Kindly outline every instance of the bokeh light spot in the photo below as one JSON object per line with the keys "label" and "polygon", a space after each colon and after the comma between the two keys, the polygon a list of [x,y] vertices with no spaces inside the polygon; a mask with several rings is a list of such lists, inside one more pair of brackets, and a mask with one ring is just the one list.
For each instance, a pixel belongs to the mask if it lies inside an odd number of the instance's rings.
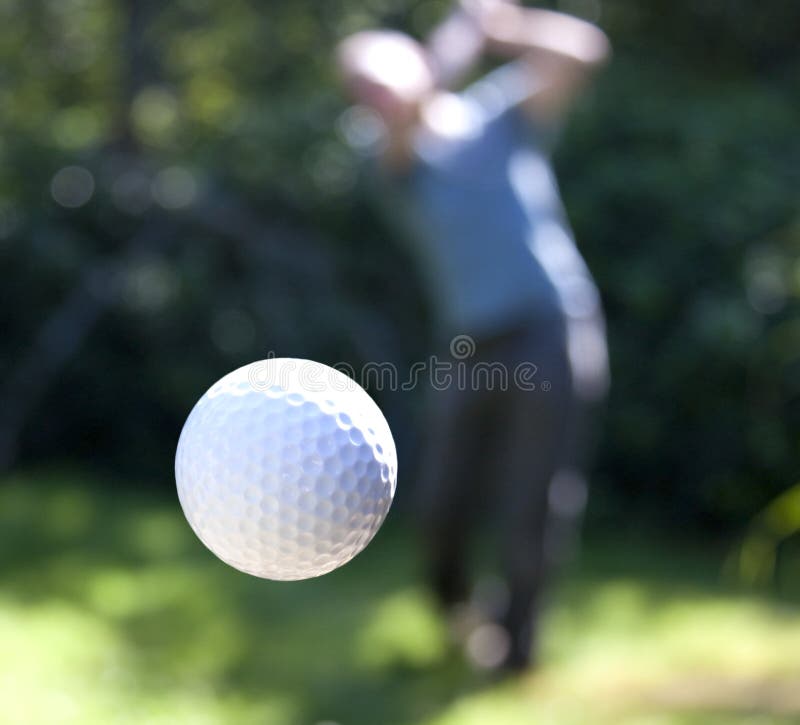
{"label": "bokeh light spot", "polygon": [[97,115],[89,108],[79,106],[66,109],[56,114],[53,119],[51,129],[52,136],[57,145],[65,149],[72,150],[84,148],[98,141],[102,133],[101,123]]}
{"label": "bokeh light spot", "polygon": [[127,271],[124,298],[129,307],[144,312],[154,312],[161,309],[177,295],[178,281],[174,272],[164,261],[156,258],[148,258],[133,264]]}
{"label": "bokeh light spot", "polygon": [[59,170],[52,179],[50,188],[53,199],[60,205],[67,208],[77,208],[86,204],[91,198],[95,189],[95,183],[93,175],[85,168],[78,166],[68,166]]}
{"label": "bokeh light spot", "polygon": [[243,352],[248,349],[255,339],[255,327],[250,317],[240,309],[228,308],[219,311],[212,320],[210,333],[213,342],[220,351],[231,355]]}
{"label": "bokeh light spot", "polygon": [[184,208],[192,204],[197,194],[197,183],[193,174],[185,168],[176,166],[165,169],[158,173],[153,183],[152,188],[153,197],[159,205],[167,209],[177,209]]}
{"label": "bokeh light spot", "polygon": [[134,130],[141,140],[147,143],[158,145],[165,143],[171,138],[178,121],[179,112],[178,103],[174,95],[168,89],[152,86],[141,91],[136,97],[132,105],[131,113]]}

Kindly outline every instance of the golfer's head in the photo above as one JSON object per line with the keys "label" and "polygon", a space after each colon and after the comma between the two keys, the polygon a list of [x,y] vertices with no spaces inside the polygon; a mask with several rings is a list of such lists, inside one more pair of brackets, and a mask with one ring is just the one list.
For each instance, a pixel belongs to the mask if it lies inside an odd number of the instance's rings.
{"label": "golfer's head", "polygon": [[357,102],[373,108],[389,123],[401,123],[409,119],[414,114],[419,103],[434,87],[434,78],[423,47],[412,38],[401,33],[390,31],[364,31],[348,37],[340,44],[337,54],[338,63],[347,89]]}

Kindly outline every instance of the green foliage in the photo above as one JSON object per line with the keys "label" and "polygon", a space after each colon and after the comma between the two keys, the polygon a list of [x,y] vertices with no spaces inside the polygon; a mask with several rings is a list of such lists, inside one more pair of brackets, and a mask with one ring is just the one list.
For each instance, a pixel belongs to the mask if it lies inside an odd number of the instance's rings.
{"label": "green foliage", "polygon": [[731,574],[750,585],[764,585],[775,581],[779,550],[786,540],[800,532],[800,485],[795,485],[772,501],[753,521],[748,532],[739,549],[729,560],[726,567]]}
{"label": "green foliage", "polygon": [[[357,364],[370,359],[409,365],[427,352],[426,304],[411,263],[368,205],[358,181],[358,162],[339,132],[344,106],[330,62],[334,43],[348,32],[383,23],[424,34],[447,8],[444,0],[299,0],[283,3],[219,0],[0,0],[0,264],[2,268],[0,374],[11,381],[47,320],[84,284],[87,300],[108,294],[95,322],[73,337],[78,352],[54,373],[35,381],[36,402],[26,416],[20,449],[24,460],[87,458],[123,471],[162,470],[169,465],[180,424],[193,401],[219,374],[270,352]],[[580,243],[598,279],[608,312],[614,379],[593,502],[596,516],[645,511],[666,519],[741,523],[797,477],[800,349],[798,188],[796,6],[789,4],[606,1],[558,4],[599,18],[617,48],[616,59],[573,120],[557,159],[564,195]],[[420,405],[419,395],[384,399],[408,460],[415,450],[408,419]],[[57,172],[72,165],[90,171],[87,203],[58,203]]]}
{"label": "green foliage", "polygon": [[735,81],[696,79],[680,68],[622,61],[598,86],[591,105],[572,127],[559,158],[567,203],[582,246],[600,282],[609,317],[613,378],[602,457],[604,469],[619,494],[649,503],[671,522],[695,515],[730,520],[757,509],[789,483],[796,472],[798,416],[796,380],[800,354],[796,336],[800,296],[800,225],[792,190],[797,188],[800,148],[793,137],[800,115],[796,102],[779,84],[740,78]]}

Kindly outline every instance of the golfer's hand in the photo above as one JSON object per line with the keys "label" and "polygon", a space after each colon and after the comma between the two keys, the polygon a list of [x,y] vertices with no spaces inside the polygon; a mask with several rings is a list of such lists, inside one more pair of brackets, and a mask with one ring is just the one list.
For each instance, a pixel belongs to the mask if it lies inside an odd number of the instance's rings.
{"label": "golfer's hand", "polygon": [[503,6],[514,5],[518,5],[518,0],[459,0],[458,4],[462,12],[471,18],[478,26],[483,27],[490,17],[498,12],[502,12]]}

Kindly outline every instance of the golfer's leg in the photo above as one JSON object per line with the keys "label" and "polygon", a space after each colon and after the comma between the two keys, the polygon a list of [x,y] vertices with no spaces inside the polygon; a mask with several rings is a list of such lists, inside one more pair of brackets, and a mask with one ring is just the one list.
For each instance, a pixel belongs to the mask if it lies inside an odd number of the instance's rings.
{"label": "golfer's leg", "polygon": [[536,626],[547,568],[546,543],[548,531],[550,483],[558,466],[561,448],[566,434],[571,394],[570,374],[567,360],[563,326],[560,320],[541,322],[529,337],[526,347],[528,358],[538,366],[536,391],[511,390],[507,423],[505,460],[506,509],[503,532],[504,567],[509,589],[509,606],[501,622],[510,637],[510,651],[505,664],[510,668],[526,667],[537,638]]}
{"label": "golfer's leg", "polygon": [[466,600],[469,588],[466,574],[469,542],[478,497],[476,472],[480,462],[480,441],[483,433],[481,396],[473,391],[451,389],[431,392],[429,407],[431,417],[429,438],[421,476],[418,506],[432,586],[441,603],[447,606]]}

